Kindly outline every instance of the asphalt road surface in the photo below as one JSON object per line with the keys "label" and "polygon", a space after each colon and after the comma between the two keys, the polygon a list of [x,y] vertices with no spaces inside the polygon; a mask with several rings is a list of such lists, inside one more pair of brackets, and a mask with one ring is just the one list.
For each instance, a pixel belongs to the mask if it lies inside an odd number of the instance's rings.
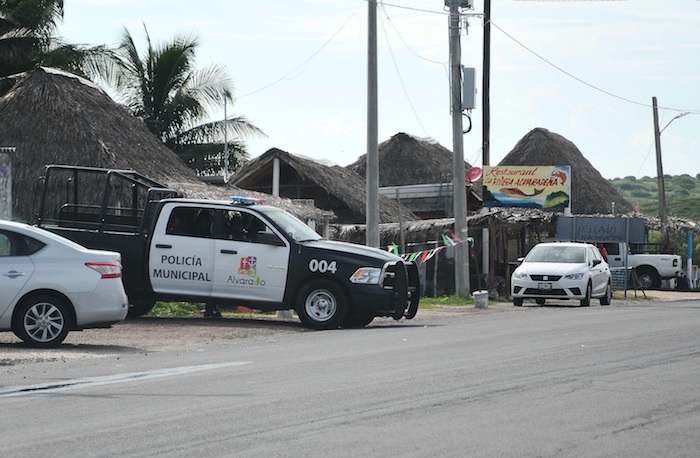
{"label": "asphalt road surface", "polygon": [[[0,342],[0,457],[88,456],[387,457],[660,457],[698,457],[700,441],[700,300],[585,307],[496,307],[477,313],[426,313],[412,321],[377,320],[368,329],[313,332],[294,322],[225,319],[215,322],[200,320],[140,320],[105,329],[70,335],[66,345],[56,350],[27,350],[6,334]],[[83,336],[102,336],[103,344],[82,342]]]}

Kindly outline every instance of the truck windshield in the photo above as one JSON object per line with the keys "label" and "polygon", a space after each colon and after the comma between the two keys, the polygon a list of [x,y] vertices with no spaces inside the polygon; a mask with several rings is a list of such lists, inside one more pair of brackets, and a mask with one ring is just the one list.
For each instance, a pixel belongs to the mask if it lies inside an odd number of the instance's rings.
{"label": "truck windshield", "polygon": [[318,233],[291,214],[285,211],[280,210],[278,211],[274,211],[266,212],[266,215],[282,230],[292,239],[297,242],[302,241],[311,241],[323,239]]}

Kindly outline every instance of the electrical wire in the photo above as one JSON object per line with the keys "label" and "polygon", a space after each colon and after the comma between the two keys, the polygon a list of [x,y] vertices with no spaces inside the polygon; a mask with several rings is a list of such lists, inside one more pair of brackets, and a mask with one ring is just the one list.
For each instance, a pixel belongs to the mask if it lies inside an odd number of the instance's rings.
{"label": "electrical wire", "polygon": [[384,8],[382,4],[380,19],[382,23],[382,28],[387,44],[388,49],[396,72],[400,82],[402,89],[413,114],[416,120],[423,131],[424,134],[427,138],[428,134],[416,110],[406,86],[393,51],[389,37],[385,26],[384,17],[391,25],[391,20]]}
{"label": "electrical wire", "polygon": [[260,88],[237,97],[238,100],[255,94],[275,85],[283,81],[292,79],[294,78],[287,78],[301,68],[306,67],[311,60],[315,57],[328,45],[332,42],[335,38],[345,27],[353,17],[355,17],[359,9],[359,6],[332,35],[329,39],[324,42],[321,46],[304,61],[282,76],[276,80]]}
{"label": "electrical wire", "polygon": [[[550,66],[573,79],[597,91],[609,96],[628,103],[651,108],[652,105],[623,97],[598,87],[576,76],[553,63],[539,54],[511,35],[491,20],[490,24],[514,42]],[[658,109],[680,112],[687,112],[695,114],[700,114],[700,110],[688,109],[681,109],[669,107],[658,107]]]}

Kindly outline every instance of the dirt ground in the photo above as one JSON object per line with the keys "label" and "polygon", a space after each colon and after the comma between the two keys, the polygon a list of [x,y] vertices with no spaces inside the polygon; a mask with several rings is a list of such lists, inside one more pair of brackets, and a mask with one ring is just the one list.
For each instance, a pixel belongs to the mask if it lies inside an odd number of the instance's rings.
{"label": "dirt ground", "polygon": [[[211,319],[195,316],[171,318],[159,317],[146,317],[122,322],[109,329],[96,329],[70,333],[59,349],[32,349],[27,347],[11,332],[0,332],[0,374],[18,364],[46,361],[69,361],[75,359],[102,357],[123,353],[147,353],[171,349],[192,350],[206,350],[207,346],[216,343],[253,339],[272,341],[284,335],[314,331],[304,328],[296,317],[279,317],[275,315],[242,315],[225,313],[223,319]],[[390,318],[376,318],[369,327],[415,326],[437,318],[448,319],[452,317],[496,313],[526,313],[537,308],[536,304],[527,302],[524,307],[515,307],[509,302],[491,301],[486,309],[477,308],[473,305],[455,306],[443,306],[420,310],[412,321],[401,320],[397,321]],[[645,298],[642,292],[629,291],[626,298],[614,297],[612,306],[653,302],[667,302],[691,300],[700,300],[700,292],[662,291],[648,291]],[[599,303],[594,300],[593,307]]]}

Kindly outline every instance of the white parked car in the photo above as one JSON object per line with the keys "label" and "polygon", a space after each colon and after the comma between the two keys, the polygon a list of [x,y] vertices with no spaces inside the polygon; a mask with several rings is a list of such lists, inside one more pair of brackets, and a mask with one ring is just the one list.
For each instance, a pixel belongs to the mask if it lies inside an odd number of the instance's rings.
{"label": "white parked car", "polygon": [[599,298],[601,305],[610,305],[612,298],[612,290],[611,273],[608,265],[602,257],[597,247],[591,244],[574,242],[548,242],[534,246],[513,273],[511,280],[511,294],[515,305],[520,307],[525,299],[535,299],[538,304],[543,305],[547,299],[560,300],[577,299],[583,307],[590,305],[591,298]]}
{"label": "white parked car", "polygon": [[39,228],[11,221],[0,221],[0,331],[12,331],[28,345],[36,347],[50,347],[59,345],[70,330],[106,327],[125,319],[128,311],[128,301],[121,279],[121,258],[120,253],[87,249],[69,240]]}

